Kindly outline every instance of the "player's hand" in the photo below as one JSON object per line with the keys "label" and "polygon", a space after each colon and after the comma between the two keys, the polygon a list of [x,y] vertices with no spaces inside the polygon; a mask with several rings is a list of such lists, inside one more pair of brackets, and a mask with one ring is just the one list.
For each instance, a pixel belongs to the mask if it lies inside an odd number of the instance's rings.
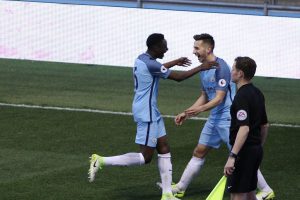
{"label": "player's hand", "polygon": [[235,168],[234,166],[235,162],[235,158],[231,157],[229,157],[226,164],[224,168],[224,174],[226,177],[230,175],[234,172]]}
{"label": "player's hand", "polygon": [[182,125],[183,122],[186,118],[187,117],[185,113],[184,112],[179,114],[175,117],[175,121],[174,119],[176,125]]}
{"label": "player's hand", "polygon": [[182,58],[178,58],[177,61],[176,59],[177,63],[176,65],[180,66],[187,67],[191,65],[191,60],[190,60],[186,57],[180,57]]}
{"label": "player's hand", "polygon": [[196,107],[185,110],[184,113],[185,113],[187,117],[193,117],[197,115],[201,112],[201,107],[199,106],[200,107]]}
{"label": "player's hand", "polygon": [[203,71],[213,69],[217,69],[219,67],[219,63],[218,63],[214,61],[212,62],[205,62],[200,65],[201,69],[201,71]]}

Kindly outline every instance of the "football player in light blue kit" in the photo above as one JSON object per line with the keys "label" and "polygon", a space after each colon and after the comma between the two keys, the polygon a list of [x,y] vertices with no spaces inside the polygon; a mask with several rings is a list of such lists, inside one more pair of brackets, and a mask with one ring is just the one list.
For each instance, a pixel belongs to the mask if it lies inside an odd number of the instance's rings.
{"label": "football player in light blue kit", "polygon": [[177,125],[181,125],[185,119],[206,111],[211,110],[209,117],[202,131],[197,145],[193,152],[193,156],[186,167],[179,182],[173,186],[173,193],[178,197],[183,197],[186,189],[191,182],[193,178],[197,176],[204,163],[206,156],[210,149],[215,148],[215,149],[219,148],[221,142],[225,143],[229,149],[231,148],[229,141],[229,132],[231,116],[230,115],[230,108],[235,92],[235,85],[231,81],[231,70],[227,63],[222,59],[215,56],[213,52],[214,46],[214,40],[212,36],[208,34],[203,34],[199,35],[195,35],[194,49],[193,53],[197,56],[200,62],[215,61],[219,63],[219,68],[206,71],[200,72],[200,76],[202,88],[201,95],[193,105],[175,118],[175,122]]}
{"label": "football player in light blue kit", "polygon": [[201,65],[188,71],[180,72],[171,71],[168,69],[176,65],[185,66],[190,65],[190,60],[184,57],[172,61],[164,64],[159,63],[156,59],[158,58],[162,59],[167,50],[167,43],[162,34],[154,33],[149,36],[146,43],[148,48],[147,52],[139,55],[135,62],[133,70],[134,81],[135,89],[134,87],[135,94],[132,106],[134,120],[137,124],[137,130],[135,142],[140,145],[140,153],[128,153],[123,155],[108,157],[102,157],[96,154],[92,155],[90,162],[89,176],[90,182],[94,181],[95,175],[99,168],[106,166],[130,166],[143,165],[149,163],[153,156],[154,151],[157,150],[158,154],[158,166],[161,178],[162,186],[162,200],[173,200],[178,199],[173,196],[171,187],[172,177],[172,169],[170,149],[167,141],[167,137],[164,122],[158,109],[157,104],[158,88],[160,79],[171,79],[177,81],[182,81],[203,70],[206,70],[218,65],[216,62],[205,62]]}
{"label": "football player in light blue kit", "polygon": [[[205,161],[205,158],[208,152],[213,148],[219,148],[221,142],[225,143],[230,151],[231,147],[229,141],[229,133],[231,117],[230,114],[230,107],[236,91],[235,84],[231,80],[231,70],[227,63],[222,59],[215,56],[213,52],[215,44],[213,37],[208,34],[203,34],[199,35],[195,35],[194,50],[193,52],[201,63],[206,62],[216,61],[219,65],[218,69],[211,69],[207,71],[200,72],[200,76],[202,88],[201,95],[193,105],[175,118],[175,123],[180,126],[186,118],[197,115],[202,112],[211,110],[209,117],[202,130],[198,144],[194,149],[193,156],[186,167],[179,182],[172,186],[172,192],[177,197],[183,197],[186,189],[191,182],[193,178],[197,176]],[[260,190],[267,184],[259,169],[258,172],[258,186]]]}

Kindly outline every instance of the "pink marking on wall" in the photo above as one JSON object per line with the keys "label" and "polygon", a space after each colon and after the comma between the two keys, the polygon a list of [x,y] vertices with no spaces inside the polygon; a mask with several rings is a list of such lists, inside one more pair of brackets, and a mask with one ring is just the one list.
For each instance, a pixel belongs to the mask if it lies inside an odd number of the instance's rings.
{"label": "pink marking on wall", "polygon": [[89,47],[87,50],[79,54],[81,55],[79,56],[81,61],[85,61],[94,59],[95,58],[95,54],[93,49],[91,48],[93,47]]}
{"label": "pink marking on wall", "polygon": [[4,12],[8,13],[9,14],[13,14],[15,12],[10,8],[4,8]]}
{"label": "pink marking on wall", "polygon": [[22,31],[22,27],[18,27],[17,29],[16,27],[16,31],[19,33],[23,32]]}
{"label": "pink marking on wall", "polygon": [[0,45],[0,56],[6,57],[10,57],[14,56],[18,54],[18,52],[16,48],[9,47],[3,46],[5,45]]}
{"label": "pink marking on wall", "polygon": [[46,51],[42,50],[38,50],[34,52],[33,53],[32,55],[34,59],[42,59],[46,58],[50,56],[50,53]]}

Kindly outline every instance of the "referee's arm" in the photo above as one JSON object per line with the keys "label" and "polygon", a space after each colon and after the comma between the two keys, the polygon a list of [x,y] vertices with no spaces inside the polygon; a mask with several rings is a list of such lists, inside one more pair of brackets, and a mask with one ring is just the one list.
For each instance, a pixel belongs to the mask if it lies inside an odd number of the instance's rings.
{"label": "referee's arm", "polygon": [[[233,155],[237,156],[237,155],[244,144],[246,140],[249,133],[249,126],[245,125],[241,125],[238,131],[234,145],[231,151],[232,154],[233,152]],[[224,175],[227,176],[231,175],[235,169],[234,165],[235,163],[235,157],[229,156],[226,165],[225,163],[224,171]]]}
{"label": "referee's arm", "polygon": [[268,134],[269,124],[270,123],[265,123],[267,124],[261,125],[261,143],[263,146],[265,142]]}
{"label": "referee's arm", "polygon": [[268,133],[269,126],[268,119],[266,112],[265,104],[264,102],[263,107],[262,122],[260,128],[261,126],[261,143],[263,146],[265,142],[267,137]]}
{"label": "referee's arm", "polygon": [[249,126],[245,125],[244,126],[240,126],[239,131],[238,131],[234,145],[231,151],[233,153],[237,155],[238,154],[240,150],[243,146],[248,136],[249,132]]}

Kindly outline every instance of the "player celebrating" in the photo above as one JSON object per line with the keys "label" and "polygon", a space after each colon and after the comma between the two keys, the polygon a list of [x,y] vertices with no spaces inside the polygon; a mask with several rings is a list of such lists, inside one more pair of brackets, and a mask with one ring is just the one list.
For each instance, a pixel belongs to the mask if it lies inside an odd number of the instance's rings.
{"label": "player celebrating", "polygon": [[[205,157],[212,148],[219,148],[222,140],[226,144],[229,150],[231,149],[231,145],[229,143],[229,132],[231,116],[230,115],[230,108],[235,92],[235,84],[231,83],[230,69],[224,60],[215,56],[213,52],[215,44],[213,37],[208,34],[203,34],[199,35],[194,35],[194,53],[198,58],[200,62],[205,62],[214,61],[218,62],[220,67],[217,69],[213,69],[206,71],[200,73],[200,77],[202,86],[202,91],[200,96],[196,102],[189,108],[175,118],[175,123],[180,126],[186,118],[190,116],[194,116],[205,111],[211,110],[210,115],[202,131],[198,144],[194,150],[193,156],[186,167],[179,182],[172,186],[172,192],[177,197],[183,197],[186,189],[191,182],[199,173],[205,161]],[[256,197],[260,200],[264,197],[271,200],[274,196],[273,190],[269,187],[259,169],[258,174],[258,185],[261,192]]]}
{"label": "player celebrating", "polygon": [[139,55],[135,62],[133,71],[135,86],[135,94],[132,106],[134,120],[137,124],[137,132],[135,142],[140,145],[140,153],[129,153],[122,155],[107,157],[102,157],[96,154],[92,154],[90,162],[89,177],[90,182],[94,181],[96,172],[106,166],[133,166],[146,164],[151,162],[155,148],[158,153],[158,166],[162,184],[162,200],[173,200],[178,199],[173,196],[171,188],[172,176],[172,169],[170,149],[167,141],[167,137],[164,122],[159,111],[157,106],[158,88],[160,78],[167,79],[171,79],[177,81],[182,81],[203,70],[206,70],[218,65],[216,62],[207,62],[191,70],[180,73],[168,70],[175,65],[184,66],[191,65],[190,60],[184,57],[162,64],[155,60],[158,58],[162,59],[167,50],[167,43],[162,34],[154,33],[149,36],[146,43],[148,48],[146,53]]}
{"label": "player celebrating", "polygon": [[182,125],[183,121],[188,117],[193,116],[206,111],[211,110],[210,115],[202,131],[198,144],[194,149],[193,156],[186,167],[179,182],[172,187],[173,194],[178,197],[183,197],[186,189],[191,182],[193,178],[197,176],[205,161],[205,157],[211,148],[219,148],[222,140],[230,150],[229,139],[230,115],[230,108],[235,91],[235,87],[230,80],[230,68],[224,60],[215,56],[213,52],[215,44],[213,37],[208,34],[202,34],[200,35],[195,35],[194,50],[193,52],[201,63],[214,61],[219,63],[218,69],[211,69],[200,73],[200,77],[202,86],[202,91],[200,96],[193,105],[182,113],[176,116],[175,121],[176,125]]}

